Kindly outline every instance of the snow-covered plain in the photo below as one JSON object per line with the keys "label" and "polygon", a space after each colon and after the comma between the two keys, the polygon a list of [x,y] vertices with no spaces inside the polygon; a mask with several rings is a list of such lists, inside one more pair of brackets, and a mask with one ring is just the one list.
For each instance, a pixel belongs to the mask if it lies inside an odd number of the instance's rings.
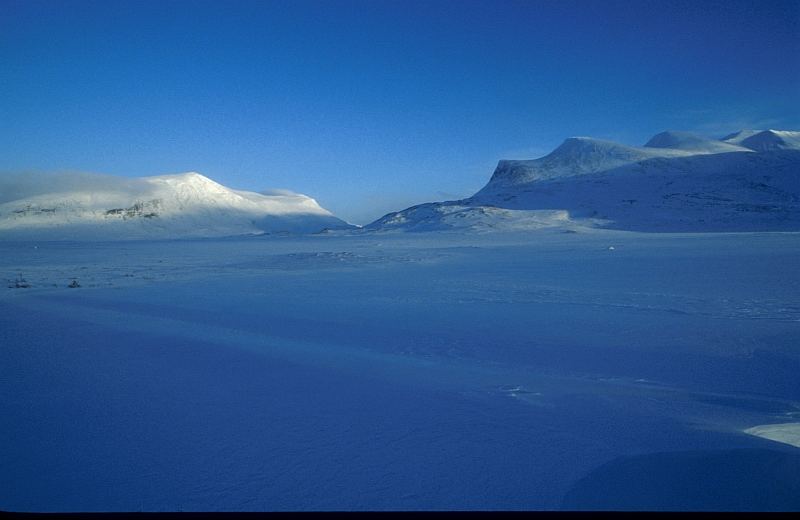
{"label": "snow-covered plain", "polygon": [[545,225],[536,232],[472,233],[335,232],[299,237],[260,236],[188,240],[103,242],[0,241],[0,270],[8,280],[0,294],[0,509],[23,511],[493,509],[541,509],[800,510],[800,452],[796,446],[751,434],[757,425],[800,424],[800,277],[799,233],[646,233]]}

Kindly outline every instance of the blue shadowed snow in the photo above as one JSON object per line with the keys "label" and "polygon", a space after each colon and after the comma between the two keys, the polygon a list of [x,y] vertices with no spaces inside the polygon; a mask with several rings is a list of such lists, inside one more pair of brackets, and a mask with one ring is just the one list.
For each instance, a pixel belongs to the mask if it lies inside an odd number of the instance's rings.
{"label": "blue shadowed snow", "polygon": [[[757,488],[779,490],[754,508],[796,509],[795,501],[797,448],[743,433],[761,424],[800,422],[798,281],[795,272],[800,250],[796,233],[653,235],[607,231],[481,235],[389,233],[288,238],[270,237],[157,242],[0,244],[0,266],[10,280],[22,275],[32,287],[0,289],[0,414],[7,419],[0,428],[0,509],[25,511],[483,509],[633,508],[724,509],[737,492],[720,493],[702,486],[684,493],[684,453],[723,483],[758,469]],[[74,277],[82,287],[66,287]]]}

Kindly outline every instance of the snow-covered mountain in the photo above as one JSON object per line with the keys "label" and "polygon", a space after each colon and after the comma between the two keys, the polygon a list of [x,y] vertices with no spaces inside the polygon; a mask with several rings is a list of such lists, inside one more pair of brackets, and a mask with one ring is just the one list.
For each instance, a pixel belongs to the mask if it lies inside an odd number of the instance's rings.
{"label": "snow-covered mountain", "polygon": [[800,132],[796,131],[789,131],[767,130],[759,132],[755,131],[747,135],[740,132],[725,139],[726,142],[740,145],[756,151],[764,151],[793,149],[795,150],[800,149]]}
{"label": "snow-covered mountain", "polygon": [[767,130],[738,132],[719,140],[705,138],[684,132],[666,132],[656,135],[641,148],[585,137],[570,138],[548,155],[534,160],[501,160],[487,185],[473,196],[462,200],[425,204],[387,215],[369,225],[368,229],[392,229],[423,230],[462,228],[479,229],[530,229],[546,227],[608,227],[618,229],[652,231],[800,230],[800,132]]}
{"label": "snow-covered mountain", "polygon": [[652,138],[644,145],[645,147],[665,149],[680,150],[696,153],[717,153],[741,151],[753,151],[746,147],[736,144],[719,140],[701,137],[687,132],[666,131],[658,134]]}
{"label": "snow-covered mountain", "polygon": [[33,194],[27,194],[21,189],[21,196],[12,200],[0,200],[0,239],[124,239],[202,237],[284,232],[305,233],[352,227],[333,215],[310,197],[290,192],[280,192],[265,194],[230,189],[198,173],[189,173],[126,179],[104,176],[82,178],[80,182],[70,182],[53,176],[52,187],[38,185],[33,188]]}

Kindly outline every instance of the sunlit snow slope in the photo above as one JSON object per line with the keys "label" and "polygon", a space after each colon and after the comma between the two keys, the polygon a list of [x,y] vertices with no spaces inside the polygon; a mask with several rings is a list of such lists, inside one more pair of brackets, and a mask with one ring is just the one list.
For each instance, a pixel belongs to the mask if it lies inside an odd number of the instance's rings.
{"label": "sunlit snow slope", "polygon": [[548,156],[533,160],[501,160],[487,186],[465,200],[425,204],[387,215],[370,225],[369,229],[531,229],[545,227],[603,226],[618,229],[649,231],[719,231],[800,230],[800,132],[766,130],[762,132],[742,131],[720,140],[709,139],[682,132],[666,132],[656,135],[642,148],[586,137],[569,138]]}
{"label": "sunlit snow slope", "polygon": [[283,232],[306,233],[350,226],[323,208],[313,199],[304,195],[287,192],[266,195],[227,188],[198,173],[190,173],[127,179],[97,176],[97,182],[63,183],[50,189],[39,187],[39,193],[3,202],[0,206],[0,239],[115,239],[201,237]]}

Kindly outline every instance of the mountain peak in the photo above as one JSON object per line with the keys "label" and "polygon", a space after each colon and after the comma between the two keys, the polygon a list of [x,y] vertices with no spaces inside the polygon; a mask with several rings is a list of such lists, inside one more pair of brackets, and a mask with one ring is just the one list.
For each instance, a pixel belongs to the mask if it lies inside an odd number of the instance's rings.
{"label": "mountain peak", "polygon": [[611,141],[587,137],[571,137],[564,140],[562,144],[546,156],[533,160],[500,160],[487,188],[502,185],[511,185],[559,177],[567,177],[609,170],[619,166],[674,153],[670,151],[665,152],[632,147]]}
{"label": "mountain peak", "polygon": [[741,129],[741,130],[734,132],[723,137],[719,140],[733,144],[740,144],[742,140],[761,132],[762,130],[745,129]]}
{"label": "mountain peak", "polygon": [[747,151],[745,148],[731,143],[699,136],[689,132],[679,131],[666,131],[655,135],[644,145],[647,148],[656,148],[680,150],[695,152],[710,153],[718,153],[742,151]]}
{"label": "mountain peak", "polygon": [[622,147],[626,146],[615,142],[591,137],[585,136],[573,136],[565,139],[560,146],[556,148],[553,153],[559,151],[580,150],[591,149],[595,150]]}
{"label": "mountain peak", "polygon": [[770,129],[755,133],[741,140],[740,145],[759,152],[767,151],[793,149],[794,150],[800,150],[800,131],[790,131],[774,130]]}
{"label": "mountain peak", "polygon": [[612,167],[617,164],[633,162],[651,157],[653,155],[649,151],[625,145],[611,141],[586,137],[569,137],[563,143],[550,154],[541,159],[542,162],[555,165],[568,163],[577,167],[581,170],[595,170],[606,167]]}
{"label": "mountain peak", "polygon": [[145,179],[156,181],[163,181],[173,183],[182,183],[200,185],[204,184],[208,185],[223,186],[207,177],[197,172],[191,171],[177,174],[170,174],[146,177]]}

